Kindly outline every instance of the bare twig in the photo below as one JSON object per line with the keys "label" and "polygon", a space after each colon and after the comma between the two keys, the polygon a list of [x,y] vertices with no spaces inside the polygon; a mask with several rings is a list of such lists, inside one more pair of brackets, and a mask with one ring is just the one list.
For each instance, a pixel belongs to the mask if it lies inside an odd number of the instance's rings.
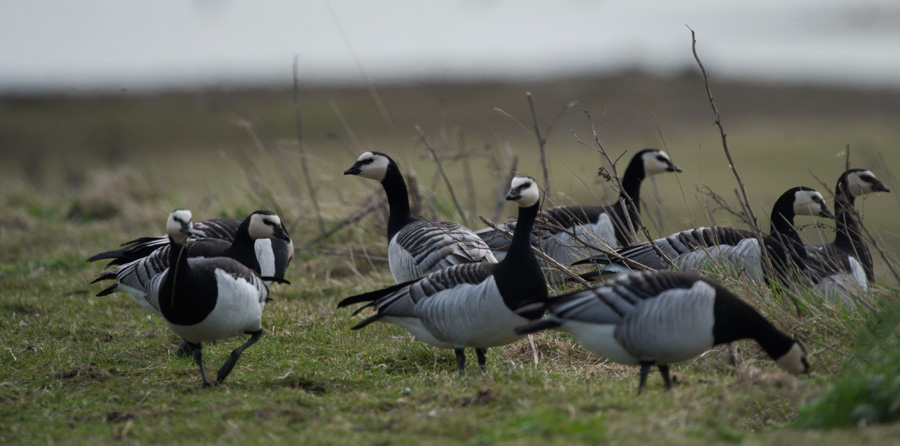
{"label": "bare twig", "polygon": [[845,167],[845,171],[850,170],[851,166],[850,159],[850,146],[849,142],[846,146]]}
{"label": "bare twig", "polygon": [[[709,74],[698,55],[696,45],[697,43],[695,31],[688,26],[692,37],[692,50],[694,57],[700,68],[703,75],[707,96],[715,117],[715,122],[720,132],[723,148],[732,171],[740,188],[742,197],[741,202],[742,206],[746,206],[746,210],[751,222],[751,228],[756,235],[760,246],[764,246],[763,239],[763,235],[749,201],[744,184],[735,165],[727,143],[727,136],[722,123],[720,113],[715,102],[711,89],[709,79]],[[763,266],[770,271],[773,271],[773,266],[765,249],[761,249],[761,258]]]}
{"label": "bare twig", "polygon": [[532,121],[536,139],[538,143],[543,176],[544,178],[544,184],[543,188],[546,196],[550,194],[550,189],[548,171],[545,154],[546,138],[542,136],[534,101],[530,90],[525,93],[528,102],[532,117]]}
{"label": "bare twig", "polygon": [[654,251],[668,264],[674,267],[671,261],[668,257],[656,244],[648,229],[643,223],[641,218],[640,211],[636,204],[624,189],[616,170],[616,163],[618,159],[614,162],[605,150],[600,139],[600,134],[597,127],[594,126],[592,117],[588,110],[583,110],[587,117],[597,146],[593,149],[600,153],[603,158],[610,167],[615,183],[621,194],[625,199],[628,208],[634,212],[628,212],[624,213],[631,224],[630,219],[632,213],[637,218],[637,222],[635,222],[647,239]]}
{"label": "bare twig", "polygon": [[379,95],[375,86],[362,63],[340,20],[335,12],[329,2],[324,2],[329,14],[337,28],[360,73],[363,78],[376,105],[392,134],[396,136],[396,131],[391,118]]}
{"label": "bare twig", "polygon": [[476,198],[475,187],[470,164],[468,148],[465,142],[464,135],[461,129],[458,129],[459,154],[459,158],[461,159],[467,194],[467,206],[471,213],[477,213],[476,206]]}
{"label": "bare twig", "polygon": [[371,213],[383,206],[386,201],[386,196],[379,191],[372,194],[372,197],[368,201],[372,201],[369,206],[336,224],[334,227],[327,231],[320,234],[314,238],[309,240],[300,247],[295,249],[305,249],[322,240],[326,239],[332,235],[345,227],[353,224],[361,220]]}
{"label": "bare twig", "polygon": [[506,202],[505,198],[507,194],[511,180],[517,168],[518,156],[513,154],[508,142],[509,141],[504,141],[506,152],[504,167],[500,173],[500,184],[498,191],[497,199],[493,216],[491,220],[496,221],[502,212]]}
{"label": "bare twig", "polygon": [[301,160],[301,167],[319,226],[320,232],[324,233],[326,230],[324,221],[322,217],[311,177],[309,173],[305,148],[303,140],[300,102],[299,93],[299,78],[298,74],[299,56],[296,54],[294,58],[293,71],[294,109],[298,144]]}
{"label": "bare twig", "polygon": [[446,185],[447,186],[453,202],[460,214],[466,227],[469,226],[466,214],[460,205],[455,195],[454,190],[449,180],[444,171],[439,157],[435,151],[434,147],[430,143],[421,128],[417,124],[415,128],[421,140],[425,145],[431,154],[432,158],[435,162],[442,177]]}
{"label": "bare twig", "polygon": [[422,200],[418,185],[418,178],[410,162],[407,162],[407,169],[406,180],[408,187],[412,211],[414,215],[423,215],[424,211],[422,207]]}
{"label": "bare twig", "polygon": [[307,246],[301,246],[296,249],[310,252],[328,255],[342,256],[365,259],[369,261],[385,262],[389,262],[389,259],[385,257],[373,256],[366,254],[360,254],[352,252],[346,252],[340,251],[306,247]]}
{"label": "bare twig", "polygon": [[[535,247],[531,246],[533,253],[538,257],[554,268],[560,271],[572,279],[578,282],[584,286],[589,288],[593,286],[588,282]],[[500,227],[483,217],[479,216],[482,222],[504,236],[511,238],[512,234],[508,231]]]}

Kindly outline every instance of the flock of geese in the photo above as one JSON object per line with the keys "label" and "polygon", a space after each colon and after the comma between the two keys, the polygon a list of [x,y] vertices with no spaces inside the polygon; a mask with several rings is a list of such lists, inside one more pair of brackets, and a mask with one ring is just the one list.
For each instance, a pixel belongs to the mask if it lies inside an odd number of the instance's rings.
{"label": "flock of geese", "polygon": [[[518,220],[475,232],[457,223],[420,219],[411,213],[407,187],[398,166],[386,153],[365,152],[343,173],[376,180],[382,184],[390,206],[387,230],[389,264],[395,285],[342,299],[338,307],[362,304],[353,314],[367,313],[352,329],[360,329],[376,321],[398,325],[426,344],[455,351],[459,375],[465,373],[465,349],[474,348],[479,366],[486,369],[486,349],[509,344],[538,331],[553,329],[573,335],[586,349],[618,363],[640,366],[639,394],[643,390],[652,365],[658,367],[667,388],[672,388],[668,365],[697,356],[716,345],[747,338],[754,339],[781,368],[792,374],[809,373],[808,357],[800,342],[778,330],[759,312],[719,284],[697,274],[724,265],[751,281],[798,283],[819,289],[825,297],[850,306],[855,295],[866,290],[873,275],[872,259],[861,233],[854,199],[870,193],[889,190],[869,170],[849,169],[837,180],[833,214],[820,193],[806,186],[789,189],[773,204],[769,235],[723,226],[693,228],[650,242],[636,243],[640,186],[647,176],[681,171],[664,152],[649,148],[634,155],[623,176],[621,197],[611,206],[569,206],[541,209],[541,191],[533,177],[513,177],[506,199],[518,205]],[[250,338],[233,352],[217,372],[218,383],[227,377],[243,352],[262,336],[262,311],[269,298],[268,284],[282,282],[293,255],[293,243],[277,214],[258,210],[244,219],[214,219],[193,223],[191,211],[179,209],[168,215],[166,236],[138,238],[87,260],[109,259],[108,269],[94,281],[115,281],[97,295],[123,291],[143,308],[163,318],[170,330],[185,340],[181,352],[192,357],[200,369],[203,387],[210,386],[202,360],[202,343],[244,335]],[[598,274],[618,274],[595,287],[549,297],[545,263],[534,254],[537,249],[563,265],[598,264]],[[804,245],[794,226],[795,216],[820,216],[837,220],[835,240],[827,245]]]}

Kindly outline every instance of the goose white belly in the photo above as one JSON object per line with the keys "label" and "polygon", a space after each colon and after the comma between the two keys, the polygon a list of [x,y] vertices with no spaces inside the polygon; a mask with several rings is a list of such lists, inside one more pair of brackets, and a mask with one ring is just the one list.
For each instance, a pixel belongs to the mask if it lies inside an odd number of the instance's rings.
{"label": "goose white belly", "polygon": [[384,316],[381,320],[401,327],[409,332],[420,341],[432,346],[439,348],[453,348],[453,345],[435,338],[418,318],[410,317]]}
{"label": "goose white belly", "polygon": [[829,301],[851,307],[857,306],[854,297],[858,296],[868,290],[868,282],[862,265],[853,257],[848,257],[851,272],[838,273],[823,278],[814,285],[816,292],[826,297]]}
{"label": "goose white belly", "polygon": [[152,305],[148,300],[149,296],[148,292],[142,289],[134,288],[121,282],[117,284],[117,289],[123,291],[129,295],[133,301],[145,310],[159,316],[161,315],[159,310]]}
{"label": "goose white belly", "polygon": [[201,322],[191,325],[177,325],[166,321],[169,328],[178,335],[192,342],[199,342],[230,338],[262,329],[261,319],[264,302],[260,302],[260,290],[253,284],[241,278],[237,278],[217,268],[215,272],[216,283],[219,296],[215,306],[210,314]]}
{"label": "goose white belly", "polygon": [[592,323],[573,320],[569,320],[559,327],[559,330],[573,335],[584,348],[605,358],[617,363],[629,365],[635,365],[639,364],[639,359],[623,349],[621,345],[615,340],[614,333],[617,325]]}
{"label": "goose white belly", "polygon": [[530,321],[514,313],[505,304],[492,277],[478,284],[462,284],[438,293],[418,303],[416,307],[416,313],[424,326],[436,338],[454,347],[464,347],[487,348],[509,344],[524,337],[515,333],[514,328]]}

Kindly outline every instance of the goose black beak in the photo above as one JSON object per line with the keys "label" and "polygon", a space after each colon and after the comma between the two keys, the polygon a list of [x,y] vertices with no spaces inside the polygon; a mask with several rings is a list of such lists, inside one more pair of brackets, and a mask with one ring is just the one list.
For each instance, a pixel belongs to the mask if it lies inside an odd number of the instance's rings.
{"label": "goose black beak", "polygon": [[836,216],[826,207],[822,206],[819,212],[819,216],[836,220]]}
{"label": "goose black beak", "polygon": [[890,189],[885,186],[882,182],[879,181],[872,185],[873,192],[874,191],[890,192]]}
{"label": "goose black beak", "polygon": [[283,226],[276,227],[272,235],[276,238],[283,240],[287,242],[291,242],[291,239],[284,227]]}
{"label": "goose black beak", "polygon": [[183,223],[180,229],[180,232],[187,235],[192,237],[195,235],[194,231],[193,231],[190,223]]}
{"label": "goose black beak", "polygon": [[516,200],[520,198],[521,198],[521,194],[519,191],[515,190],[511,190],[506,196],[506,200],[510,201],[511,200]]}
{"label": "goose black beak", "polygon": [[676,165],[672,163],[671,163],[669,167],[668,171],[672,172],[676,172],[681,173],[682,171],[682,169]]}
{"label": "goose black beak", "polygon": [[347,169],[342,173],[345,175],[359,175],[361,172],[361,170],[358,163],[355,163],[354,165]]}

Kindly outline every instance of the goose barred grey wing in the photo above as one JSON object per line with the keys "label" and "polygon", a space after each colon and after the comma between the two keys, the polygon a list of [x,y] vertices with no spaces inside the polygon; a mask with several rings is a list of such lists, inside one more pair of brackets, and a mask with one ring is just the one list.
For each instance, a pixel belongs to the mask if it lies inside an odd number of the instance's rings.
{"label": "goose barred grey wing", "polygon": [[392,260],[392,273],[398,282],[405,282],[447,267],[461,264],[483,262],[496,263],[496,259],[485,242],[466,227],[452,222],[418,220],[408,224],[394,236],[389,245],[389,256]]}
{"label": "goose barred grey wing", "polygon": [[[101,291],[97,296],[104,296],[116,291],[124,291],[131,296],[134,301],[147,310],[157,315],[160,315],[158,306],[152,304],[148,306],[147,299],[154,280],[168,269],[170,245],[166,244],[146,256],[117,267],[101,275],[91,283],[95,283],[102,280],[115,279],[116,283]],[[186,244],[182,255],[189,257],[212,257],[220,255],[230,246],[229,242],[217,239],[199,239]]]}
{"label": "goose barred grey wing", "polygon": [[357,303],[370,302],[353,313],[357,313],[371,306],[377,313],[352,328],[357,329],[386,316],[401,317],[416,317],[416,305],[423,300],[460,285],[469,284],[478,284],[490,277],[494,264],[486,263],[466,263],[431,273],[418,279],[371,292],[349,297],[339,302],[338,307],[343,307]]}

